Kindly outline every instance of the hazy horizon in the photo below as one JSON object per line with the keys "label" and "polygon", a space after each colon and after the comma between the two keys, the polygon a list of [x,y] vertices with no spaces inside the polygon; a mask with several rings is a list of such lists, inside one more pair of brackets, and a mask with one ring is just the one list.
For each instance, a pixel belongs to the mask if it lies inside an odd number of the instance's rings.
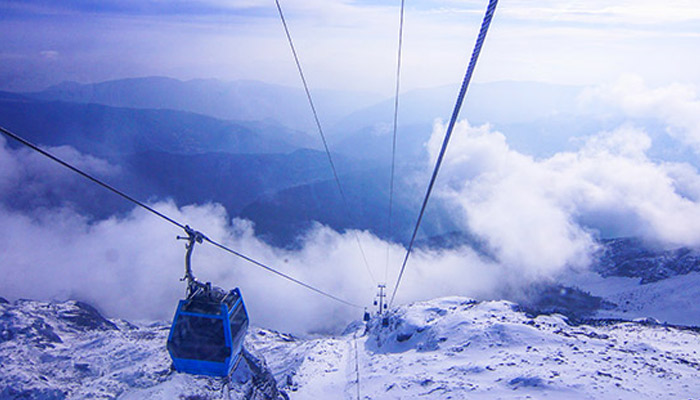
{"label": "hazy horizon", "polygon": [[[298,87],[299,80],[274,2],[258,0],[231,3],[223,1],[174,2],[106,1],[99,4],[35,0],[0,2],[0,31],[4,39],[0,46],[0,90],[32,91],[64,81],[95,82],[139,76],[166,76],[184,80],[196,78],[247,79]],[[477,83],[509,80],[581,85],[594,85],[615,80],[622,74],[636,74],[652,85],[700,82],[698,44],[700,40],[700,5],[678,0],[658,5],[650,0],[618,2],[615,6],[603,1],[504,1],[500,3],[474,78]],[[390,95],[393,91],[398,33],[398,3],[381,0],[347,1],[298,0],[281,2],[312,89],[354,89]],[[438,0],[406,4],[402,83],[404,90],[460,82],[487,2],[483,1]]]}

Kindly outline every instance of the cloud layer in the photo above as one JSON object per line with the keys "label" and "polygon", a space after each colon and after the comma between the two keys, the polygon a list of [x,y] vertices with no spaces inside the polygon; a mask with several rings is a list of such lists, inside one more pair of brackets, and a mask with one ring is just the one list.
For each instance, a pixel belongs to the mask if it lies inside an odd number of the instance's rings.
{"label": "cloud layer", "polygon": [[[700,222],[700,177],[696,168],[686,163],[654,161],[646,155],[652,144],[648,134],[641,129],[626,125],[610,132],[605,132],[589,137],[576,152],[560,152],[549,158],[536,159],[509,149],[505,136],[486,125],[475,127],[464,121],[457,125],[446,160],[438,196],[452,204],[454,212],[462,216],[463,226],[486,240],[501,263],[519,270],[546,276],[561,269],[563,265],[578,267],[588,265],[598,237],[636,236],[664,246],[700,246],[700,235],[696,228]],[[445,127],[438,123],[428,146],[431,153],[436,155]]]}
{"label": "cloud layer", "polygon": [[[438,251],[418,250],[411,258],[397,297],[397,303],[455,294],[494,299],[535,281],[553,279],[572,268],[586,268],[597,249],[596,239],[602,236],[637,236],[663,246],[700,246],[700,173],[692,164],[653,159],[648,155],[654,144],[649,133],[631,123],[581,139],[577,149],[538,159],[511,149],[505,136],[488,125],[475,126],[461,120],[456,127],[431,204],[443,201],[460,227],[480,237],[487,245],[489,258],[467,247]],[[184,245],[174,237],[182,232],[141,209],[102,220],[90,220],[66,207],[36,205],[31,212],[22,212],[4,203],[18,192],[20,198],[43,197],[54,187],[72,188],[78,179],[29,151],[12,149],[0,138],[0,224],[6,233],[0,244],[0,296],[11,298],[63,299],[74,298],[92,302],[109,316],[136,319],[169,319],[183,291]],[[376,287],[366,270],[352,232],[339,233],[319,224],[306,235],[298,251],[274,248],[256,238],[251,222],[230,218],[221,206],[214,204],[194,205],[178,208],[171,201],[151,204],[160,211],[253,258],[354,303],[371,305]],[[241,287],[254,324],[299,333],[339,330],[346,323],[361,316],[361,312],[315,294],[206,244],[196,248],[193,268],[200,279],[226,288]],[[628,116],[651,115],[670,127],[669,136],[694,147],[696,97],[676,87],[653,89],[623,81],[610,89],[600,88],[588,94],[618,105]],[[390,289],[405,250],[399,245],[383,242],[369,232],[357,232],[375,277],[388,276]],[[119,174],[119,168],[64,146],[53,150],[82,168],[101,176]],[[426,147],[434,160],[446,127],[438,122]],[[390,262],[385,264],[388,248]]]}
{"label": "cloud layer", "polygon": [[[10,149],[4,139],[0,139],[0,223],[7,234],[0,244],[0,295],[8,298],[59,299],[80,299],[95,305],[108,316],[135,319],[169,319],[179,298],[184,294],[184,283],[179,280],[184,274],[184,243],[175,239],[184,232],[137,207],[126,214],[97,221],[79,214],[66,205],[46,204],[38,200],[27,207],[8,207],[6,202],[57,195],[75,189],[82,179],[38,155],[23,149]],[[365,268],[353,232],[340,233],[319,225],[307,234],[299,251],[291,251],[272,247],[254,237],[254,228],[250,222],[229,218],[222,206],[214,204],[195,205],[178,208],[170,201],[150,205],[168,216],[201,230],[211,238],[309,284],[360,305],[371,305],[376,287]],[[195,275],[201,280],[226,288],[241,287],[254,324],[299,333],[337,331],[350,321],[361,316],[362,310],[348,307],[309,291],[207,244],[197,246],[193,259]],[[397,300],[401,302],[447,294],[469,293],[474,296],[488,296],[498,285],[496,270],[467,248],[462,252],[439,253],[417,252]],[[358,232],[374,276],[394,279],[404,248],[384,242],[367,232]],[[118,174],[119,169],[101,160],[81,154],[69,147],[49,149],[82,169],[99,176]],[[387,248],[391,262],[386,266]],[[461,279],[472,272],[473,278]]]}
{"label": "cloud layer", "polygon": [[626,75],[611,84],[587,89],[580,96],[581,103],[585,106],[599,110],[618,111],[630,118],[651,118],[659,120],[666,126],[666,133],[683,143],[692,147],[696,153],[700,153],[700,102],[696,88],[692,85],[676,84],[655,88],[649,88],[641,77],[634,75]]}
{"label": "cloud layer", "polygon": [[[133,319],[169,319],[186,286],[178,280],[184,275],[184,243],[174,238],[182,232],[139,208],[121,218],[116,217],[93,223],[67,209],[38,211],[30,216],[0,209],[0,222],[11,235],[0,244],[0,272],[4,276],[0,286],[0,295],[10,298],[59,299],[73,298],[90,302],[109,316]],[[290,251],[273,248],[254,237],[251,223],[239,220],[229,221],[222,207],[215,205],[190,206],[179,209],[170,202],[151,205],[169,216],[203,230],[209,236],[251,257],[314,286],[357,304],[370,305],[375,295],[375,287],[364,268],[352,232],[342,234],[321,226],[309,233],[301,250]],[[194,272],[199,279],[226,288],[241,287],[253,324],[299,333],[339,331],[350,321],[361,317],[362,310],[348,307],[300,287],[207,244],[197,246],[193,258]],[[467,249],[462,252],[434,253],[418,252],[414,257],[398,298],[399,302],[450,294],[466,293],[476,296],[488,296],[498,285],[497,269]],[[387,244],[367,233],[359,232],[365,251],[377,276],[383,275],[384,266],[375,262],[386,258]],[[393,266],[405,250],[393,244],[390,249]],[[396,269],[391,267],[389,277],[396,277]]]}

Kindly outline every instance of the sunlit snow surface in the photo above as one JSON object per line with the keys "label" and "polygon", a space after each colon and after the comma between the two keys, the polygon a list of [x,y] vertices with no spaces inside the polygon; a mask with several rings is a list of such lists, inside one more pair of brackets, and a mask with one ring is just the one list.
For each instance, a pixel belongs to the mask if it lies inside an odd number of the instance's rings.
{"label": "sunlit snow surface", "polygon": [[453,297],[403,306],[388,314],[388,327],[383,327],[381,319],[373,318],[365,335],[364,327],[339,338],[295,341],[263,331],[254,332],[251,342],[266,358],[282,387],[286,387],[291,399],[357,398],[358,384],[355,369],[355,339],[357,343],[360,399],[498,399],[543,398],[564,399],[700,399],[700,334],[693,330],[631,323],[622,323],[605,326],[571,326],[559,315],[530,318],[511,303],[501,301],[477,303],[465,298]]}
{"label": "sunlit snow surface", "polygon": [[366,328],[360,321],[351,325],[343,336],[304,339],[259,328],[251,328],[245,344],[249,352],[260,358],[258,372],[241,366],[234,374],[227,392],[221,379],[189,376],[171,371],[165,343],[169,325],[162,323],[132,325],[124,321],[105,320],[89,306],[77,302],[49,303],[28,301],[0,304],[0,399],[88,399],[111,398],[134,399],[218,399],[271,398],[262,388],[269,368],[281,389],[292,399],[537,399],[700,399],[700,334],[693,329],[630,322],[571,326],[559,315],[530,317],[510,302],[498,301],[478,303],[466,298],[450,297],[402,306],[387,313],[387,327],[375,316]]}
{"label": "sunlit snow surface", "polygon": [[693,272],[683,275],[674,276],[654,282],[644,284],[640,284],[640,278],[617,277],[610,277],[604,278],[594,272],[583,272],[568,275],[564,283],[582,289],[594,296],[598,296],[616,306],[606,309],[598,310],[596,317],[609,318],[633,319],[642,318],[653,318],[659,321],[672,324],[700,326],[700,272]]}

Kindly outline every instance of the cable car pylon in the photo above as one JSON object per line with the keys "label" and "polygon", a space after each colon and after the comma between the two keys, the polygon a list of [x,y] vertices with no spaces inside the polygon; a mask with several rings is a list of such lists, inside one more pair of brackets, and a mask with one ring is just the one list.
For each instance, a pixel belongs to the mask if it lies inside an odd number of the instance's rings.
{"label": "cable car pylon", "polygon": [[378,284],[378,293],[374,301],[374,305],[378,307],[377,310],[377,314],[380,315],[382,314],[384,310],[386,310],[388,306],[387,305],[385,300],[387,296],[385,292],[386,288],[386,284]]}
{"label": "cable car pylon", "polygon": [[377,284],[378,292],[374,301],[374,305],[377,306],[377,316],[381,317],[381,323],[383,327],[388,327],[389,323],[388,317],[386,315],[382,317],[382,313],[384,315],[388,307],[386,300],[387,294],[385,293],[386,289],[386,284]]}

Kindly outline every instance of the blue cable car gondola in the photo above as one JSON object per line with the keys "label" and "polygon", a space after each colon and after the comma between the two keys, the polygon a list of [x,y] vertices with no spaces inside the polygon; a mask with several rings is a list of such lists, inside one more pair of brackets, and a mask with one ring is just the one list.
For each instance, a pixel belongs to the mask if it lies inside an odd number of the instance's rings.
{"label": "blue cable car gondola", "polygon": [[187,227],[188,239],[186,258],[186,271],[184,279],[188,282],[186,298],[179,302],[168,338],[167,345],[175,370],[186,373],[215,376],[228,376],[240,360],[243,342],[249,323],[247,312],[239,288],[227,292],[219,288],[212,287],[210,283],[202,284],[194,278],[191,268],[191,255],[196,242],[201,243],[203,236]]}

